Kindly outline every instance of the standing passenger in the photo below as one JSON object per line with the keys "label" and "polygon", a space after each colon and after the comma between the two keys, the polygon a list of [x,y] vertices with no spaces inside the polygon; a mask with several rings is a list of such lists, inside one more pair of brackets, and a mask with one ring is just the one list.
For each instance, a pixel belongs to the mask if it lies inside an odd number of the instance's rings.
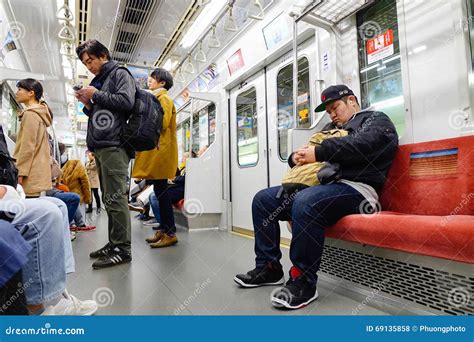
{"label": "standing passenger", "polygon": [[81,89],[76,92],[76,98],[84,104],[84,112],[89,117],[87,133],[87,148],[95,154],[102,195],[108,217],[108,224],[109,240],[106,245],[90,254],[90,258],[100,258],[91,265],[96,269],[114,266],[119,264],[131,262],[131,223],[127,200],[127,179],[128,167],[132,153],[123,147],[122,133],[127,120],[134,106],[136,87],[135,81],[128,71],[118,67],[118,63],[110,60],[110,54],[107,48],[97,40],[88,40],[77,47],[76,52],[78,57],[91,73],[95,75],[90,85]]}
{"label": "standing passenger", "polygon": [[14,156],[18,170],[18,183],[22,185],[27,197],[39,197],[41,193],[52,188],[51,177],[51,160],[47,129],[52,123],[52,115],[47,105],[41,101],[43,94],[43,86],[36,80],[29,78],[18,81],[17,86],[16,99],[19,103],[23,103],[27,107],[18,115],[21,122],[17,138],[15,149]]}
{"label": "standing passenger", "polygon": [[160,221],[160,228],[153,237],[146,240],[154,242],[149,247],[156,248],[167,247],[177,243],[176,230],[171,198],[168,192],[168,179],[174,178],[178,163],[178,152],[176,132],[176,110],[173,101],[167,92],[173,85],[173,79],[170,73],[164,69],[158,68],[153,71],[148,79],[148,85],[150,89],[160,102],[164,110],[163,125],[158,148],[153,150],[137,153],[132,176],[136,178],[152,180],[154,187],[154,192],[159,203]]}
{"label": "standing passenger", "polygon": [[[99,214],[101,210],[101,203],[99,194],[98,190],[99,186],[99,180],[97,172],[97,169],[95,161],[95,157],[93,153],[89,151],[88,154],[88,160],[86,164],[86,168],[90,184],[91,190],[96,201],[97,207],[97,214]],[[93,210],[93,198],[86,212],[90,214]]]}

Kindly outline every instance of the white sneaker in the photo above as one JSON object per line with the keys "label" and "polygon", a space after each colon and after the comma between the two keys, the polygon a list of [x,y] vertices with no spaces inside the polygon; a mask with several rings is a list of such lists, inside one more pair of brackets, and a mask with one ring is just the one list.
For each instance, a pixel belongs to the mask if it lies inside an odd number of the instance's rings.
{"label": "white sneaker", "polygon": [[50,314],[52,312],[48,309],[44,312],[48,311],[47,315],[55,315],[70,316],[68,315],[77,316],[89,316],[94,314],[98,310],[98,306],[96,301],[92,300],[84,300],[82,301],[70,294],[65,290],[63,294],[64,298],[61,299],[58,304],[54,305],[54,313]]}

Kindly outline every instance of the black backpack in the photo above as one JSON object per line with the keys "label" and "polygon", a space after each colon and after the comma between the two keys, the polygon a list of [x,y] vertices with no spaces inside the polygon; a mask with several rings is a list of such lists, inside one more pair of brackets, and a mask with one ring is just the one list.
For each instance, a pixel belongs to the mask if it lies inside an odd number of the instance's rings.
{"label": "black backpack", "polygon": [[7,145],[2,126],[0,126],[0,184],[5,185],[9,185],[16,188],[18,180],[18,171],[15,164],[15,159],[11,158]]}
{"label": "black backpack", "polygon": [[[137,85],[136,89],[135,102],[132,112],[125,126],[123,136],[125,146],[129,147],[135,151],[145,151],[155,149],[158,145],[162,128],[162,124],[164,113],[163,109],[160,103],[153,94],[141,89]],[[127,68],[122,68],[129,72],[133,76]]]}

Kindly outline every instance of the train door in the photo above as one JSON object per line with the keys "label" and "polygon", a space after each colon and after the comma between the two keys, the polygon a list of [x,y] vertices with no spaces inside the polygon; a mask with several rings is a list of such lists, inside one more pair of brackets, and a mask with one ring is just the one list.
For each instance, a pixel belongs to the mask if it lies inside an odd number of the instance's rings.
{"label": "train door", "polygon": [[242,229],[247,230],[253,230],[251,211],[252,199],[258,191],[268,186],[268,177],[266,117],[265,79],[264,70],[256,74],[243,86],[230,90],[230,110],[231,184],[232,220],[233,230],[238,231]]}
{"label": "train door", "polygon": [[[288,157],[291,152],[288,143],[288,130],[294,128],[309,128],[313,122],[313,116],[311,115],[313,110],[310,82],[314,77],[314,70],[316,66],[314,64],[314,39],[310,39],[303,43],[300,47],[298,55],[298,90],[297,115],[295,119],[293,112],[293,64],[292,60],[293,54],[284,56],[269,66],[266,73],[267,83],[268,123],[269,179],[270,186],[276,186],[280,184],[282,179],[288,170]],[[286,228],[286,223],[281,222],[281,237],[290,239],[291,235]]]}
{"label": "train door", "polygon": [[287,171],[288,166],[287,162],[290,152],[288,148],[288,130],[292,128],[309,128],[312,124],[312,112],[313,109],[310,85],[310,79],[314,69],[313,60],[314,40],[312,38],[302,45],[298,55],[298,88],[297,117],[293,117],[293,65],[292,60],[285,56],[268,67],[267,74],[268,130],[269,154],[269,168],[270,186],[281,184],[281,180]]}

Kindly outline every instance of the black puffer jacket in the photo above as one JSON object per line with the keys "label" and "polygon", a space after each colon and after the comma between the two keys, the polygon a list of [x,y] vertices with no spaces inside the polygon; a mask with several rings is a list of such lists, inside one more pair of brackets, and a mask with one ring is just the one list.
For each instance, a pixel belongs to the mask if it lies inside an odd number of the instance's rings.
{"label": "black puffer jacket", "polygon": [[[398,135],[392,122],[388,116],[382,112],[372,111],[364,111],[356,114],[350,121],[345,124],[343,128],[349,132],[348,136],[334,139],[328,139],[322,142],[321,146],[315,146],[316,160],[340,164],[342,172],[342,179],[368,184],[373,187],[376,191],[380,191],[385,181],[390,166],[394,158],[398,145]],[[322,129],[327,130],[337,128],[332,122]],[[290,166],[294,166],[291,155],[289,161]]]}
{"label": "black puffer jacket", "polygon": [[120,68],[116,62],[110,61],[103,65],[100,73],[92,80],[91,85],[100,90],[95,92],[92,99],[93,103],[91,111],[84,108],[85,114],[89,116],[87,135],[86,141],[88,149],[92,151],[98,148],[119,146],[123,143],[122,139],[122,135],[125,124],[129,117],[134,106],[135,100],[136,85],[135,81],[128,71]]}

